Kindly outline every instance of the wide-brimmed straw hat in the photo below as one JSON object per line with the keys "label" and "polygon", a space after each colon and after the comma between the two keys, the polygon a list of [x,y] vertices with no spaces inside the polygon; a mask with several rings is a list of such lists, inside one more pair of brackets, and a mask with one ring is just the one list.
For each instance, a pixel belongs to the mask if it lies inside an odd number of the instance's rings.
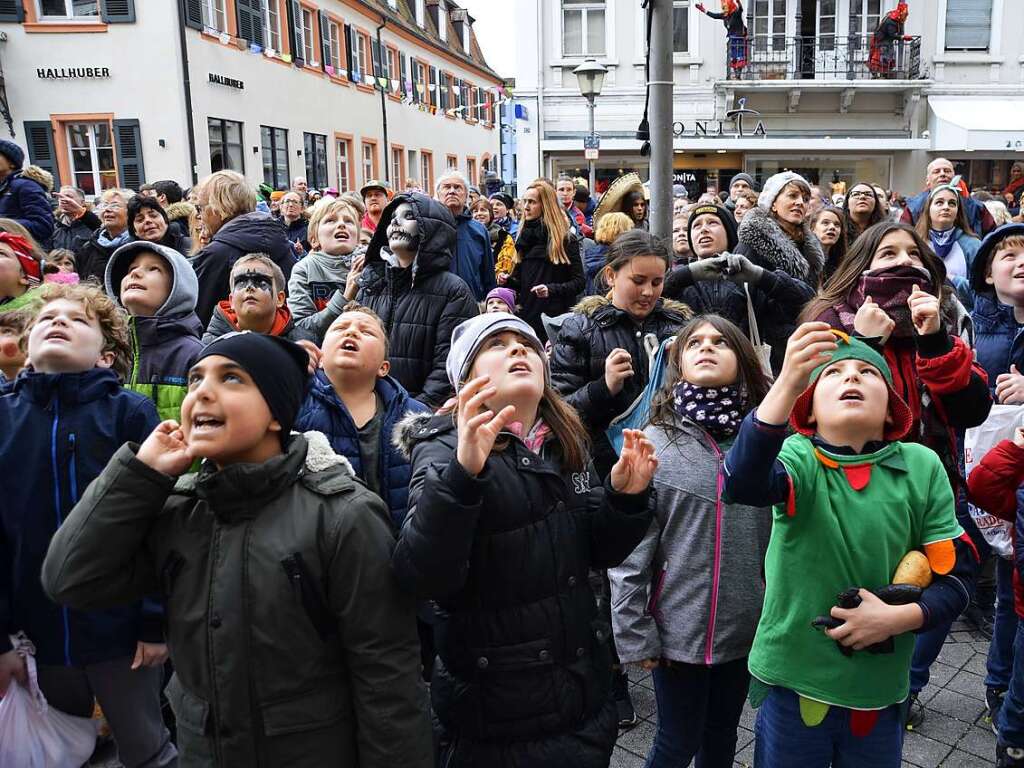
{"label": "wide-brimmed straw hat", "polygon": [[595,229],[602,215],[613,212],[621,212],[622,203],[630,193],[637,192],[644,193],[644,187],[638,173],[632,172],[616,178],[601,197],[594,214],[593,220]]}

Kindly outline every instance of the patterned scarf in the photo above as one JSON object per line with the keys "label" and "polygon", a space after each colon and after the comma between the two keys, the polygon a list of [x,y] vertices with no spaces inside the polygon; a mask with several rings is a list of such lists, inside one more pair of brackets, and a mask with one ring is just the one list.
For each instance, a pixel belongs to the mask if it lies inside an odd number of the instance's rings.
{"label": "patterned scarf", "polygon": [[110,249],[119,247],[128,242],[131,236],[129,230],[125,229],[121,234],[113,238],[110,237],[106,229],[101,229],[97,237],[98,244],[104,248]]}
{"label": "patterned scarf", "polygon": [[716,440],[731,438],[735,435],[743,418],[741,393],[738,386],[704,387],[682,381],[673,388],[673,401],[675,412],[680,416],[690,420],[705,430]]}
{"label": "patterned scarf", "polygon": [[922,268],[909,266],[901,266],[865,271],[843,302],[835,307],[845,331],[852,332],[857,311],[863,304],[868,296],[895,321],[896,325],[892,333],[893,337],[911,338],[914,332],[910,311],[907,302],[915,285],[923,290],[930,292],[932,279],[930,274]]}
{"label": "patterned scarf", "polygon": [[959,228],[954,227],[945,231],[941,231],[934,229],[929,229],[929,240],[932,247],[936,254],[944,260],[957,242],[958,238],[962,232]]}

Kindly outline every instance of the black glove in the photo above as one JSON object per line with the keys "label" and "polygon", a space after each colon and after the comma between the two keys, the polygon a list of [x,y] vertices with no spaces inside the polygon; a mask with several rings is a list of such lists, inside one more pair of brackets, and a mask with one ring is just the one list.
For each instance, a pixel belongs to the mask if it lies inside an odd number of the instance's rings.
{"label": "black glove", "polygon": [[742,284],[747,283],[756,285],[760,280],[765,269],[755,264],[743,255],[727,253],[718,258],[727,258],[726,279],[736,284]]}
{"label": "black glove", "polygon": [[[904,605],[920,601],[923,590],[919,587],[905,584],[891,584],[876,590],[871,591],[885,603],[889,605]],[[856,609],[862,601],[859,595],[859,589],[854,587],[837,594],[837,603],[839,607],[846,609]],[[816,617],[812,622],[812,627],[819,629],[835,629],[842,625],[843,621],[829,615]],[[894,652],[894,639],[891,637],[864,649],[873,654],[885,654]],[[854,651],[852,647],[844,646],[836,640],[836,646],[844,656],[851,657]]]}
{"label": "black glove", "polygon": [[725,276],[724,272],[727,266],[727,260],[725,256],[720,256],[716,257],[703,259],[692,262],[688,265],[692,279],[696,282],[721,280]]}

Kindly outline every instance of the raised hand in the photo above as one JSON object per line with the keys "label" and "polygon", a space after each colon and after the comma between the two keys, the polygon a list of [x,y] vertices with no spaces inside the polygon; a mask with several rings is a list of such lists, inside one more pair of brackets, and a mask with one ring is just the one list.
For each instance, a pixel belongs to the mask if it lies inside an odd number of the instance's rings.
{"label": "raised hand", "polygon": [[755,264],[745,256],[740,254],[724,254],[727,261],[725,274],[727,279],[736,284],[757,284],[760,280],[764,272],[763,268]]}
{"label": "raised hand", "polygon": [[614,396],[619,394],[622,390],[626,379],[634,375],[631,356],[627,351],[621,348],[614,348],[605,361],[605,383],[610,393]]}
{"label": "raised hand", "polygon": [[996,379],[995,393],[999,404],[1020,404],[1024,403],[1024,376],[1022,376],[1014,364],[1011,364],[1009,373],[1000,374]]}
{"label": "raised hand", "polygon": [[908,305],[911,311],[911,319],[917,333],[921,336],[935,333],[941,329],[940,316],[940,307],[938,298],[922,290],[915,285],[908,300]]}
{"label": "raised hand", "polygon": [[808,322],[799,326],[789,339],[783,364],[778,381],[798,395],[807,388],[812,371],[830,358],[830,353],[837,349],[836,337],[832,332],[829,325],[824,322]]}
{"label": "raised hand", "polygon": [[867,296],[864,302],[858,310],[854,320],[854,329],[861,336],[868,338],[881,337],[883,345],[889,338],[895,326],[895,322],[880,306],[875,303],[871,297]]}
{"label": "raised hand", "polygon": [[623,447],[618,460],[612,468],[610,475],[611,486],[617,492],[627,494],[636,494],[645,490],[650,484],[658,465],[653,443],[639,430],[625,429],[623,433]]}
{"label": "raised hand", "polygon": [[465,384],[458,394],[458,441],[456,459],[468,474],[475,476],[481,472],[500,432],[515,416],[516,407],[508,405],[496,414],[485,407],[485,400],[496,393],[496,388],[490,384],[490,378],[482,375]]}
{"label": "raised hand", "polygon": [[188,445],[180,424],[173,420],[167,420],[160,423],[141,445],[136,457],[149,467],[172,477],[180,476],[187,471],[194,458]]}
{"label": "raised hand", "polygon": [[322,358],[322,351],[312,341],[303,339],[295,342],[306,351],[309,356],[309,362],[308,371],[311,375],[315,373],[319,366]]}
{"label": "raised hand", "polygon": [[696,6],[697,10],[703,13],[706,13],[706,9],[704,5],[701,3],[696,3],[695,8]]}
{"label": "raised hand", "polygon": [[724,276],[724,272],[727,266],[727,257],[723,256],[719,256],[709,258],[701,259],[691,262],[688,266],[692,279],[696,282],[721,280]]}
{"label": "raised hand", "polygon": [[344,292],[345,299],[353,300],[358,292],[359,285],[358,284],[359,279],[365,267],[365,255],[362,254],[354,257],[352,263],[350,271],[346,279],[346,284]]}

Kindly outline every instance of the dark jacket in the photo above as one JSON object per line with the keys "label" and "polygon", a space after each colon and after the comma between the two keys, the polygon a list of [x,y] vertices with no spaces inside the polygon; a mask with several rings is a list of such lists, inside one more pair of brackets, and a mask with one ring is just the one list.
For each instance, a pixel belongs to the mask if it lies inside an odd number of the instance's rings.
{"label": "dark jacket", "polygon": [[269,215],[261,212],[250,212],[236,217],[224,224],[213,236],[210,242],[191,260],[199,280],[199,296],[196,312],[204,326],[208,324],[218,302],[227,297],[230,292],[229,278],[231,268],[237,259],[246,254],[259,252],[267,254],[282,270],[287,280],[295,261],[294,252],[286,236],[283,224]]}
{"label": "dark jacket", "polygon": [[[177,229],[169,226],[164,236],[158,243],[159,244],[173,249],[184,257],[189,258],[192,245],[192,239],[186,235],[181,235]],[[148,242],[138,238],[133,238],[130,242]]]}
{"label": "dark jacket", "polygon": [[986,371],[989,387],[994,393],[997,378],[1000,374],[1009,373],[1011,364],[1015,365],[1019,371],[1024,371],[1024,331],[1016,321],[1013,308],[999,302],[994,293],[978,293],[975,298],[975,304],[971,316],[974,327],[975,339],[974,350],[977,363]]}
{"label": "dark jacket", "polygon": [[747,256],[758,265],[771,270],[781,270],[817,291],[825,263],[825,257],[820,242],[806,220],[803,225],[803,238],[801,242],[796,242],[786,234],[769,212],[757,205],[746,213],[738,229],[739,246],[736,252]]}
{"label": "dark jacket", "polygon": [[[408,489],[411,471],[407,457],[393,444],[391,437],[397,423],[408,414],[427,412],[427,407],[412,398],[400,384],[390,376],[377,379],[376,392],[382,405],[376,482],[388,507],[396,531],[400,528],[407,512]],[[297,431],[315,431],[323,433],[329,440],[334,451],[348,459],[358,477],[365,481],[366,477],[361,456],[358,431],[345,405],[334,391],[332,384],[323,370],[319,370],[313,378],[312,384],[297,418],[295,427]]]}
{"label": "dark jacket", "polygon": [[[463,280],[448,270],[456,243],[455,222],[447,208],[436,201],[418,193],[401,193],[385,209],[367,251],[366,268],[361,278],[357,301],[371,308],[382,318],[390,340],[391,373],[414,398],[431,407],[440,407],[453,392],[445,367],[453,330],[462,321],[480,313],[472,292]],[[419,227],[419,249],[412,265],[404,269],[384,261],[383,255],[387,240],[387,229],[397,207],[406,201],[412,205]]]}
{"label": "dark jacket", "polygon": [[482,301],[490,290],[497,286],[494,266],[494,254],[489,235],[483,225],[473,219],[466,210],[455,217],[457,232],[456,243],[450,258],[450,271],[464,280],[477,301]]}
{"label": "dark jacket", "polygon": [[108,608],[160,589],[166,603],[168,643],[176,672],[165,692],[176,716],[182,764],[191,766],[312,768],[331,764],[362,767],[431,766],[428,720],[420,689],[413,602],[400,592],[387,564],[394,543],[382,502],[358,483],[344,459],[334,455],[322,434],[294,435],[286,451],[261,464],[234,464],[219,471],[210,463],[176,481],[137,460],[135,445],[122,446],[55,536],[43,567],[43,587],[59,602],[89,608]]}
{"label": "dark jacket", "polygon": [[[577,297],[584,292],[586,285],[579,248],[579,239],[568,235],[564,243],[568,264],[553,264],[548,257],[549,241],[548,230],[539,218],[524,223],[517,240],[516,247],[520,259],[509,278],[506,286],[515,291],[520,309],[517,314],[531,326],[543,341],[547,336],[541,320],[542,313],[552,317],[569,311],[575,303]],[[540,298],[531,291],[536,285],[546,285],[550,294],[546,298]]]}
{"label": "dark jacket", "polygon": [[744,12],[741,4],[737,2],[737,8],[733,12],[728,14],[704,10],[705,12],[711,18],[722,20],[727,30],[727,36],[747,36],[747,28],[744,22]]}
{"label": "dark jacket", "polygon": [[437,605],[436,637],[438,657],[431,686],[433,708],[442,729],[442,742],[449,742],[444,766],[530,766],[534,768],[604,768],[608,763],[617,733],[610,683],[609,627],[599,616],[588,578],[588,569],[605,569],[619,564],[640,541],[652,518],[651,494],[623,495],[603,487],[593,470],[569,474],[561,466],[555,442],[549,440],[538,456],[513,437],[504,451],[492,452],[479,476],[469,476],[456,459],[457,431],[450,416],[422,417],[404,425],[402,440],[411,450],[410,510],[392,559],[401,587]]}
{"label": "dark jacket", "polygon": [[[308,219],[301,217],[288,225],[286,225],[286,235],[290,243],[293,244],[293,260],[297,261],[302,258],[304,254],[309,252],[310,246],[307,238],[308,226]],[[299,243],[303,249],[301,253],[294,250],[294,243]]]}
{"label": "dark jacket", "polygon": [[[962,193],[960,198],[972,230],[981,237],[987,234],[996,228],[995,220],[984,204],[970,196],[964,197]],[[916,195],[907,199],[907,203],[901,216],[901,222],[906,224],[915,225],[929,198],[930,190],[924,190]]]}
{"label": "dark jacket", "polygon": [[14,171],[0,182],[0,217],[13,219],[25,227],[44,251],[49,251],[52,246],[52,237],[54,230],[54,216],[50,196],[53,184],[52,175],[40,168],[31,165],[22,170]]}
{"label": "dark jacket", "polygon": [[596,285],[596,281],[600,272],[606,264],[606,258],[610,245],[597,243],[585,249],[583,260],[584,273],[586,282],[586,295],[595,295],[599,293]]}
{"label": "dark jacket", "polygon": [[[601,477],[605,477],[616,459],[615,451],[605,437],[604,431],[615,417],[623,413],[643,390],[648,382],[648,356],[643,343],[644,335],[653,334],[661,341],[673,335],[693,313],[685,304],[659,299],[655,307],[643,321],[638,323],[626,312],[617,308],[606,298],[595,296],[584,299],[573,310],[573,314],[565,320],[552,348],[551,371],[553,387],[577,410],[587,427],[593,441],[594,463]],[[622,391],[616,396],[611,395],[605,383],[605,360],[616,347],[627,350],[631,354],[634,375],[626,380]]]}
{"label": "dark jacket", "polygon": [[143,441],[159,422],[153,403],[140,395],[122,389],[115,371],[97,368],[78,374],[47,374],[24,371],[0,398],[0,653],[10,650],[8,635],[23,630],[36,646],[39,664],[78,666],[134,655],[137,641],[162,642],[159,610],[143,612],[141,604],[101,611],[63,610],[45,595],[38,577],[45,551],[54,533],[118,448],[126,441]]}
{"label": "dark jacket", "polygon": [[[202,345],[207,345],[224,334],[240,330],[236,314],[231,306],[230,300],[226,299],[218,303],[213,316],[202,337]],[[294,342],[303,341],[317,341],[314,333],[296,325],[293,319],[291,312],[287,306],[278,307],[275,317],[275,321],[268,335],[282,337]]]}
{"label": "dark jacket", "polygon": [[[765,268],[758,283],[750,286],[750,294],[761,339],[772,347],[772,369],[777,372],[781,369],[788,339],[798,324],[797,319],[805,304],[813,298],[816,292],[806,283],[789,276],[785,271]],[[694,282],[688,264],[673,269],[666,279],[663,296],[686,303],[696,314],[719,314],[737,325],[749,336],[748,308],[746,294],[742,286],[724,280]]]}
{"label": "dark jacket", "polygon": [[87,242],[91,239],[94,232],[102,226],[97,214],[87,210],[76,220],[64,223],[59,216],[55,218],[52,245],[53,249],[69,249],[77,255]]}
{"label": "dark jacket", "polygon": [[116,244],[104,245],[100,238],[107,238],[106,230],[100,226],[76,253],[76,265],[77,271],[82,281],[93,280],[103,286],[108,261],[117,249],[131,241],[130,235],[122,240],[118,237]]}

